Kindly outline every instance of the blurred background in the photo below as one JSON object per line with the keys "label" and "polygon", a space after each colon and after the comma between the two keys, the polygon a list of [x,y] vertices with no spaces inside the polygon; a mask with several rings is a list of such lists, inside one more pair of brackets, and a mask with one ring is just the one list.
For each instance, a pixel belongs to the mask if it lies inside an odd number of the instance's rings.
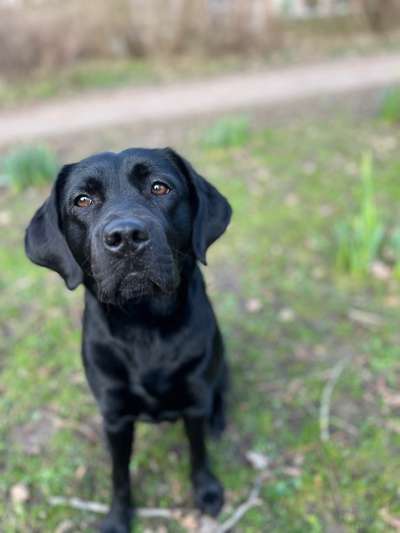
{"label": "blurred background", "polygon": [[[235,515],[233,532],[400,532],[400,337],[399,330],[400,292],[400,3],[396,0],[123,0],[112,1],[0,0],[0,530],[6,532],[91,532],[99,519],[95,512],[71,508],[69,498],[108,503],[109,471],[98,412],[84,379],[79,354],[83,288],[69,293],[56,274],[31,265],[23,254],[23,232],[35,210],[46,197],[60,166],[98,151],[123,149],[132,146],[173,146],[228,197],[234,209],[234,219],[226,235],[212,247],[205,275],[225,337],[232,370],[229,427],[221,442],[210,445],[217,469],[227,489],[227,502],[219,522],[199,518],[191,509],[187,451],[180,426],[140,426],[131,468],[137,483],[136,499],[139,506],[183,509],[179,516],[138,520],[137,532],[222,532],[221,525]],[[236,512],[254,488],[256,494],[241,517]]]}

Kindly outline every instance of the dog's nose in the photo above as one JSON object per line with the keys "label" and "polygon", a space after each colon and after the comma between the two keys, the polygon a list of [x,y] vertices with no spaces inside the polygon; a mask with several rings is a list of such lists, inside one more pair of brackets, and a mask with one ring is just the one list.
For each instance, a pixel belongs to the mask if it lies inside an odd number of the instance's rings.
{"label": "dog's nose", "polygon": [[114,252],[137,251],[143,248],[149,240],[149,235],[144,223],[137,219],[130,219],[128,220],[116,220],[106,225],[103,236],[105,246],[109,251]]}

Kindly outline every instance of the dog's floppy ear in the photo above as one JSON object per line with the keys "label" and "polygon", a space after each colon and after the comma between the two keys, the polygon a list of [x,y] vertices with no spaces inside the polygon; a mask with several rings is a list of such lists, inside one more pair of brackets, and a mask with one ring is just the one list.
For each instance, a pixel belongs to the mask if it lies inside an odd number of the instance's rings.
{"label": "dog's floppy ear", "polygon": [[223,234],[227,227],[231,218],[232,210],[226,198],[211,184],[207,180],[197,173],[190,163],[170,148],[166,148],[167,152],[181,171],[186,177],[195,199],[195,214],[192,233],[192,245],[196,258],[206,266],[206,252],[209,246]]}
{"label": "dog's floppy ear", "polygon": [[71,290],[75,289],[83,280],[83,274],[81,269],[75,260],[60,229],[58,209],[57,190],[58,185],[67,175],[73,165],[66,165],[61,170],[53,187],[49,197],[44,203],[36,212],[31,221],[26,231],[25,238],[25,250],[28,257],[32,262],[55,271],[63,278],[68,288]]}

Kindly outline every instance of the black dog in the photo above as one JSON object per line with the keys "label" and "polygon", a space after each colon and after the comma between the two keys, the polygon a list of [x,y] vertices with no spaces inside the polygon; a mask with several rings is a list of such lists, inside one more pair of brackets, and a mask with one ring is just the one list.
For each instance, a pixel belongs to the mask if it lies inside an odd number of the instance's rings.
{"label": "black dog", "polygon": [[191,475],[196,504],[202,512],[217,516],[223,504],[223,488],[210,469],[205,442],[207,428],[217,434],[224,428],[224,397],[227,381],[227,369],[224,357],[222,340],[197,261],[205,263],[206,250],[227,228],[231,215],[231,209],[226,199],[185,160],[172,150],[131,149],[118,153],[104,153],[90,157],[78,163],[64,166],[58,176],[50,196],[34,216],[27,230],[25,243],[27,255],[33,262],[56,271],[61,275],[70,290],[82,283],[86,286],[83,326],[83,361],[88,381],[102,413],[106,437],[112,458],[112,481],[113,489],[111,509],[101,528],[102,532],[128,532],[131,520],[131,503],[129,467],[135,420],[158,421],[183,419],[191,454]]}

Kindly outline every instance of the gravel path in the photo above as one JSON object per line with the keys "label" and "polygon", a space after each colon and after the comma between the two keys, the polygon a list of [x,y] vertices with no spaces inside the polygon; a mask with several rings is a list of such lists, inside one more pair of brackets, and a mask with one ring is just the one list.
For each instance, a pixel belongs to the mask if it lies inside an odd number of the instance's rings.
{"label": "gravel path", "polygon": [[184,118],[217,112],[251,108],[269,108],[289,102],[310,99],[317,96],[339,95],[348,92],[400,83],[400,53],[370,57],[343,59],[327,63],[276,69],[254,73],[231,74],[207,80],[184,82],[155,87],[132,87],[103,92],[87,93],[71,98],[27,106],[20,109],[0,112],[0,146],[55,135],[72,134],[101,127],[122,124],[138,124]]}

